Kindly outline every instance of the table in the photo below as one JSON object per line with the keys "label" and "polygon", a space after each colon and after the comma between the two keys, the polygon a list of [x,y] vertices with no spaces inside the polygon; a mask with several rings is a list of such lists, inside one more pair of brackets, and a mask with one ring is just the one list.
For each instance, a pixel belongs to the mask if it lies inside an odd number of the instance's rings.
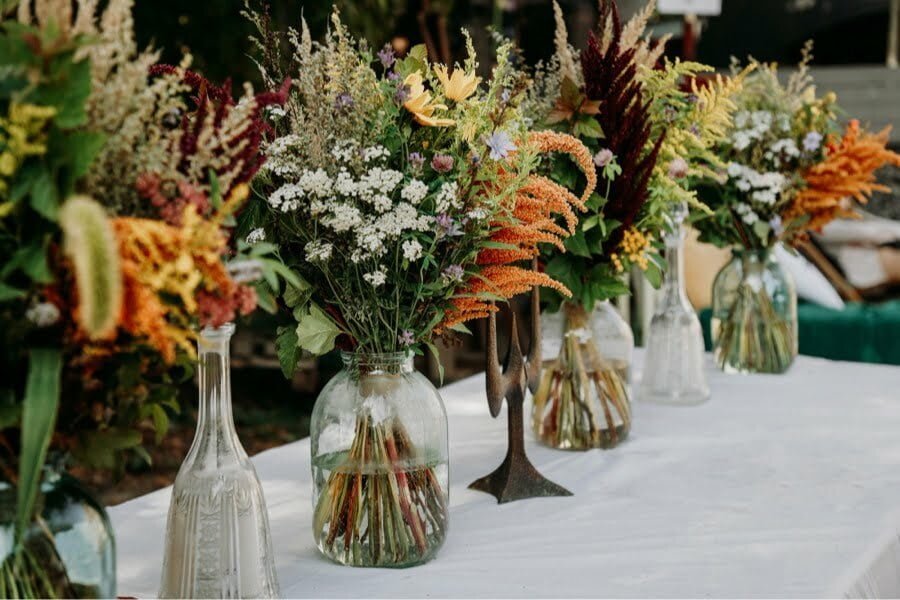
{"label": "table", "polygon": [[[527,500],[498,506],[492,496],[466,489],[467,484],[497,467],[507,446],[505,415],[495,420],[488,416],[482,375],[462,381],[441,390],[449,414],[451,462],[451,520],[447,542],[434,562],[408,570],[355,569],[337,566],[318,555],[311,534],[311,490],[308,439],[261,453],[254,458],[268,503],[281,590],[284,597],[649,597],[799,597],[853,594],[900,595],[900,463],[900,367],[855,364],[800,357],[786,376],[730,376],[719,373],[706,357],[713,399],[703,406],[688,408],[635,404],[632,436],[616,450],[577,453],[552,450],[539,446],[528,431],[528,455],[543,474],[573,491],[574,497]],[[156,597],[170,487],[114,507],[109,511],[117,534],[119,595]]]}

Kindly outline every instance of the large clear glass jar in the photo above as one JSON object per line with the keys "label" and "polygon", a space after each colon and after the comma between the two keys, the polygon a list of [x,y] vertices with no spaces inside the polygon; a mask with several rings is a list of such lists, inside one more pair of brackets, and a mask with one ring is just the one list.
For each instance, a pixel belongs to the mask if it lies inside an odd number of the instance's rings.
{"label": "large clear glass jar", "polygon": [[346,565],[368,567],[406,567],[423,563],[434,557],[445,540],[448,522],[448,425],[443,403],[435,387],[414,368],[411,353],[401,352],[378,354],[342,353],[344,369],[327,384],[316,401],[311,420],[311,457],[314,494],[313,534],[320,551],[328,558]]}
{"label": "large clear glass jar", "polygon": [[203,329],[198,340],[199,413],[195,438],[174,482],[168,518],[160,593],[160,598],[275,598],[279,596],[267,511],[262,489],[254,467],[238,438],[233,419],[230,380],[229,344],[235,328],[232,323],[221,327]]}
{"label": "large clear glass jar", "polygon": [[45,470],[37,502],[37,516],[17,545],[15,534],[17,488],[6,482],[0,482],[0,591],[0,597],[9,598],[21,597],[28,598],[54,597],[59,598],[114,598],[116,594],[116,558],[113,532],[105,509],[78,481],[62,471],[48,466]]}
{"label": "large clear glass jar", "polygon": [[629,327],[608,301],[597,303],[590,315],[577,303],[564,302],[558,313],[547,315],[542,328],[544,360],[540,382],[533,399],[532,426],[537,437],[549,447],[571,450],[584,450],[592,448],[612,448],[627,437],[631,422],[631,410],[627,385],[633,348],[633,335]]}
{"label": "large clear glass jar", "polygon": [[783,373],[790,367],[798,351],[797,297],[794,283],[789,273],[783,269],[771,249],[759,250],[734,249],[731,261],[718,273],[713,284],[712,335],[716,362],[723,371],[733,373]]}
{"label": "large clear glass jar", "polygon": [[687,204],[682,204],[674,208],[671,217],[672,229],[665,234],[665,254],[667,265],[664,281],[649,329],[642,379],[638,396],[640,400],[675,405],[693,405],[702,403],[709,399],[710,392],[704,369],[704,346],[702,332],[699,320],[687,297],[684,278],[684,244],[685,236],[683,222],[688,213]]}

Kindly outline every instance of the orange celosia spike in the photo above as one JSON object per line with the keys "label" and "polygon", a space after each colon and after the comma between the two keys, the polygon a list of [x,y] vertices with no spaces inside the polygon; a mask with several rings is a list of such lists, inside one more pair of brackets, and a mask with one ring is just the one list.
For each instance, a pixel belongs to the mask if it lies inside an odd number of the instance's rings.
{"label": "orange celosia spike", "polygon": [[831,138],[826,147],[826,156],[824,160],[808,169],[804,176],[807,187],[798,192],[785,216],[798,217],[805,214],[810,214],[809,229],[818,230],[835,218],[856,216],[855,210],[845,200],[851,197],[864,204],[873,192],[887,189],[876,182],[875,171],[888,164],[900,166],[900,156],[886,148],[890,129],[886,128],[877,134],[861,131],[858,121],[854,120],[848,125],[842,139]]}

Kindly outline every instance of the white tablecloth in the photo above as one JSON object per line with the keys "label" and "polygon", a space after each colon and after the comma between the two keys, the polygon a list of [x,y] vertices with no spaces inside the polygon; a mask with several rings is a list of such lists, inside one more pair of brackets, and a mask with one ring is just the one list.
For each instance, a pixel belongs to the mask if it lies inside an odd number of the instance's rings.
{"label": "white tablecloth", "polygon": [[[407,570],[354,569],[335,565],[318,555],[311,534],[311,489],[308,439],[255,456],[270,512],[280,586],[285,597],[674,597],[787,597],[855,594],[900,595],[900,433],[900,368],[835,362],[800,357],[787,376],[725,376],[707,364],[714,398],[703,406],[688,408],[636,404],[631,438],[615,450],[574,453],[543,449],[527,432],[529,456],[543,474],[574,491],[574,497],[527,500],[498,506],[489,495],[466,489],[469,483],[499,465],[506,448],[505,409],[497,421],[489,417],[480,375],[441,390],[449,415],[451,459],[451,519],[448,540],[435,561]],[[156,597],[169,489],[164,489],[110,509],[118,540],[119,595]]]}

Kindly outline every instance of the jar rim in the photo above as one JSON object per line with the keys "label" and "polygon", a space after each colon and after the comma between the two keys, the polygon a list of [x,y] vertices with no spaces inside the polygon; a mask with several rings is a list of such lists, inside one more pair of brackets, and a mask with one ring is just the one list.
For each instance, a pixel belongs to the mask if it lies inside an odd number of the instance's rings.
{"label": "jar rim", "polygon": [[210,339],[218,339],[231,337],[234,333],[236,329],[234,322],[227,322],[219,326],[213,326],[209,325],[202,328],[200,334],[204,337]]}
{"label": "jar rim", "polygon": [[404,351],[386,352],[344,351],[340,352],[341,360],[346,367],[355,366],[395,366],[408,364],[412,364],[414,353],[410,350],[402,350]]}
{"label": "jar rim", "polygon": [[750,258],[754,257],[759,258],[766,258],[770,256],[774,250],[774,246],[770,246],[765,248],[749,248],[738,246],[733,246],[730,251],[734,257],[741,258],[747,257]]}

